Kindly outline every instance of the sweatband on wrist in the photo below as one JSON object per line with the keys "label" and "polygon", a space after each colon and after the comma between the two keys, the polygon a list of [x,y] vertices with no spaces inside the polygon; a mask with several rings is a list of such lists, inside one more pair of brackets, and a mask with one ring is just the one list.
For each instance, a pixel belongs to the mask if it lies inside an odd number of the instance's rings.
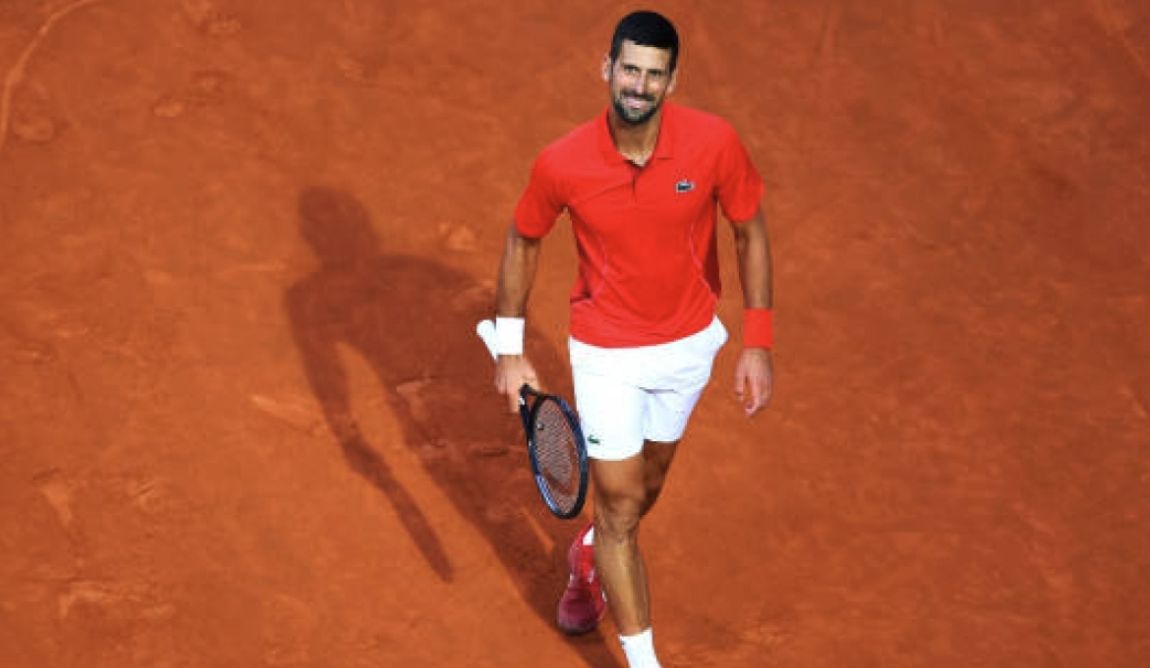
{"label": "sweatband on wrist", "polygon": [[773,311],[768,308],[748,308],[744,311],[743,334],[743,346],[749,348],[761,348],[770,349],[773,344]]}
{"label": "sweatband on wrist", "polygon": [[495,317],[495,352],[499,355],[522,355],[524,346],[525,319],[514,317]]}

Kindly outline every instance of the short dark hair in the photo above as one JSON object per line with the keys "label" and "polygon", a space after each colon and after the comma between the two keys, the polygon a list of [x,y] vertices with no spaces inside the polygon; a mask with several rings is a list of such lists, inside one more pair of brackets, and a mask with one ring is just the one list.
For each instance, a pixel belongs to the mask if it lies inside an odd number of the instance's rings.
{"label": "short dark hair", "polygon": [[624,39],[638,45],[670,50],[671,54],[669,66],[671,72],[675,71],[679,49],[679,38],[675,28],[669,20],[660,14],[652,11],[636,11],[622,18],[616,27],[612,39],[609,55],[612,62],[617,59]]}

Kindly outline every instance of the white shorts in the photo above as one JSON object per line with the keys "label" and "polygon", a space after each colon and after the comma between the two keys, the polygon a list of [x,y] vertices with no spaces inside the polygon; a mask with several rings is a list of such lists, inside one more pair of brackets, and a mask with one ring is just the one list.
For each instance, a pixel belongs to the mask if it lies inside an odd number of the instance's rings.
{"label": "white shorts", "polygon": [[682,437],[691,413],[709,379],[715,356],[727,339],[727,331],[716,316],[709,326],[697,333],[669,343],[629,348],[601,348],[569,338],[569,348],[577,410],[590,457],[605,460],[621,460],[640,454],[645,441],[674,443]]}

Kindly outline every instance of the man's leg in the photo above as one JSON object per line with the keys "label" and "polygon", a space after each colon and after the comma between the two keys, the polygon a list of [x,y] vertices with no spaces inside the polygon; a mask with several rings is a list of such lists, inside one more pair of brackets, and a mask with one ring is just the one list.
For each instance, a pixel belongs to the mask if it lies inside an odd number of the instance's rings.
{"label": "man's leg", "polygon": [[[582,563],[592,564],[590,581],[603,586],[631,668],[658,667],[650,627],[650,606],[646,574],[638,543],[639,520],[650,511],[660,495],[677,448],[691,414],[709,378],[715,354],[726,340],[726,331],[716,318],[706,330],[671,344],[648,349],[601,349],[572,340],[570,348],[576,399],[588,444],[595,492],[594,545],[593,560],[584,547],[591,537],[585,530],[577,540]],[[560,620],[566,618],[564,603],[576,599],[585,587],[574,587],[581,582],[575,570],[560,605]],[[635,379],[649,378],[648,370],[665,367],[674,370],[670,375],[649,383]]]}
{"label": "man's leg", "polygon": [[644,461],[644,485],[646,493],[645,504],[642,514],[646,515],[656,502],[663,488],[679,442],[654,442],[649,440],[644,443],[643,453]]}
{"label": "man's leg", "polygon": [[676,449],[676,443],[655,443],[648,441],[640,454],[624,460],[592,460],[592,473],[595,486],[595,563],[620,635],[628,637],[650,628],[650,611],[647,579],[638,541],[639,521],[653,506],[661,491]]}

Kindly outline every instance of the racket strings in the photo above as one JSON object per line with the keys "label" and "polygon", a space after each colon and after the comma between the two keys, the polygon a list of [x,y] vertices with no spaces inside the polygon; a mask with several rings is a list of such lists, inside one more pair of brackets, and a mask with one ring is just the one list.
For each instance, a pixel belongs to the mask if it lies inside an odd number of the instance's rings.
{"label": "racket strings", "polygon": [[579,493],[579,467],[576,436],[570,423],[562,409],[554,401],[544,401],[535,416],[534,435],[537,465],[540,474],[546,483],[555,502],[562,507],[569,508],[575,503]]}

